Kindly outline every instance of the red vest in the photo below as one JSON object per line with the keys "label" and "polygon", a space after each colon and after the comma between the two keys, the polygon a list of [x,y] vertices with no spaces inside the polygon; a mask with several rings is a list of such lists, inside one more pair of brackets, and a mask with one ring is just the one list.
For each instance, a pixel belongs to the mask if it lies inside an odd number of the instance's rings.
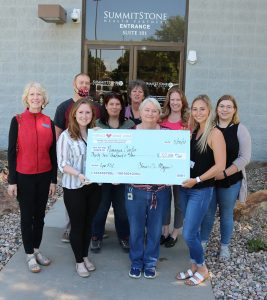
{"label": "red vest", "polygon": [[52,166],[49,152],[53,142],[53,136],[51,126],[51,121],[49,117],[41,113],[32,113],[27,110],[23,114],[17,115],[18,127],[17,150],[17,162],[16,171],[23,174],[35,174],[47,172],[51,170]]}

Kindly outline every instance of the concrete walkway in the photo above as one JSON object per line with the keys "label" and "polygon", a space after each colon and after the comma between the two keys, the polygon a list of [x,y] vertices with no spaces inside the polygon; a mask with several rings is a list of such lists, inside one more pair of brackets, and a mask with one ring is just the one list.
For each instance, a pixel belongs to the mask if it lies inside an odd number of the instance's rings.
{"label": "concrete walkway", "polygon": [[117,241],[113,224],[113,216],[110,212],[107,222],[107,232],[109,237],[104,240],[103,247],[101,253],[89,255],[97,267],[96,271],[92,272],[90,278],[81,278],[76,274],[74,257],[70,245],[62,243],[60,239],[65,220],[64,216],[63,201],[59,199],[46,216],[46,224],[41,249],[46,255],[52,259],[52,264],[47,267],[42,267],[42,271],[37,274],[33,274],[28,271],[25,261],[25,256],[23,246],[19,249],[6,266],[0,273],[0,300],[98,300],[143,300],[147,299],[160,300],[166,299],[171,300],[183,299],[190,300],[214,300],[214,298],[209,280],[197,287],[188,287],[182,282],[178,282],[174,279],[177,271],[185,270],[188,266],[188,255],[186,247],[180,238],[175,247],[168,249],[162,246],[157,270],[159,276],[155,279],[132,279],[128,277],[130,262],[127,254],[122,251]]}

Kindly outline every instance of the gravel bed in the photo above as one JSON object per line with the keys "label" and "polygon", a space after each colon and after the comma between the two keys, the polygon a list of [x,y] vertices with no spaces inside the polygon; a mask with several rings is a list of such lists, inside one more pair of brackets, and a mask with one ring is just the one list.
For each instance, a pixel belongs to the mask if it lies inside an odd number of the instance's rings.
{"label": "gravel bed", "polygon": [[[248,252],[246,246],[247,241],[253,238],[267,238],[267,216],[261,211],[258,216],[245,222],[235,222],[235,228],[231,244],[231,260],[223,263],[218,261],[219,241],[219,230],[218,217],[216,220],[212,236],[207,249],[207,264],[209,268],[214,295],[216,300],[226,300],[230,299],[243,300],[267,300],[267,252],[263,251],[252,253]],[[20,246],[22,242],[21,240],[19,216],[19,210],[0,216],[0,272],[5,265]],[[256,163],[248,168],[248,176],[249,192],[254,192],[260,190],[267,189],[267,164],[258,164]],[[53,204],[56,199],[49,199],[48,206],[48,210]],[[62,192],[59,186],[57,192],[57,197],[61,196]]]}

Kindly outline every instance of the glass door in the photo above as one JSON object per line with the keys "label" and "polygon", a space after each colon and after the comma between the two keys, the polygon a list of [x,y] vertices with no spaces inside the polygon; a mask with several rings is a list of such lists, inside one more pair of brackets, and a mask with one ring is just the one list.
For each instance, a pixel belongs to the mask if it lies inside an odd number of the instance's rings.
{"label": "glass door", "polygon": [[106,92],[113,91],[120,92],[124,97],[127,102],[127,88],[129,81],[136,79],[141,79],[145,81],[148,87],[151,96],[157,98],[160,102],[164,101],[168,88],[177,83],[182,89],[183,65],[183,49],[176,46],[155,46],[133,45],[109,45],[87,45],[85,50],[84,71],[90,75],[91,79],[91,96],[101,103]]}
{"label": "glass door", "polygon": [[174,85],[179,85],[182,89],[183,52],[175,48],[166,47],[158,48],[146,46],[138,46],[135,48],[134,63],[134,77],[139,78],[145,81],[148,87],[150,95],[155,98],[161,103],[165,100],[165,97],[169,88]]}

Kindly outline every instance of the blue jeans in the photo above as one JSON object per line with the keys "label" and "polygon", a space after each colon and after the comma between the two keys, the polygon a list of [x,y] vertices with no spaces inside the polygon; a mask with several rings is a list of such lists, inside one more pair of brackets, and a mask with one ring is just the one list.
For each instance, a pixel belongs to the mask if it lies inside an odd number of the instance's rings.
{"label": "blue jeans", "polygon": [[204,264],[204,256],[203,249],[201,244],[200,231],[200,227],[203,219],[207,211],[212,198],[213,191],[213,187],[210,187],[198,189],[188,189],[181,187],[179,192],[180,200],[180,205],[184,216],[183,233],[183,237],[189,249],[190,258],[192,263],[195,263],[200,266]]}
{"label": "blue jeans", "polygon": [[241,181],[239,181],[227,188],[215,188],[213,197],[206,215],[203,220],[201,227],[201,241],[208,242],[213,226],[215,220],[215,216],[217,208],[217,204],[219,206],[220,222],[221,244],[224,245],[229,245],[234,226],[233,213],[235,205],[241,185]]}
{"label": "blue jeans", "polygon": [[[167,187],[157,192],[156,197],[157,204],[155,208],[151,208],[152,192],[147,191],[129,186],[126,186],[125,195],[125,201],[130,227],[130,253],[131,267],[141,269],[152,269],[156,267],[157,262],[159,255],[160,239],[163,221],[169,203],[171,188]],[[145,239],[145,227],[146,229],[146,242]]]}
{"label": "blue jeans", "polygon": [[125,208],[124,194],[125,190],[125,185],[123,184],[115,185],[106,183],[101,186],[102,190],[102,194],[101,201],[96,214],[93,220],[92,227],[92,237],[102,240],[104,232],[107,215],[111,205],[112,204],[114,212],[115,227],[119,239],[129,239],[129,225],[127,215]]}

